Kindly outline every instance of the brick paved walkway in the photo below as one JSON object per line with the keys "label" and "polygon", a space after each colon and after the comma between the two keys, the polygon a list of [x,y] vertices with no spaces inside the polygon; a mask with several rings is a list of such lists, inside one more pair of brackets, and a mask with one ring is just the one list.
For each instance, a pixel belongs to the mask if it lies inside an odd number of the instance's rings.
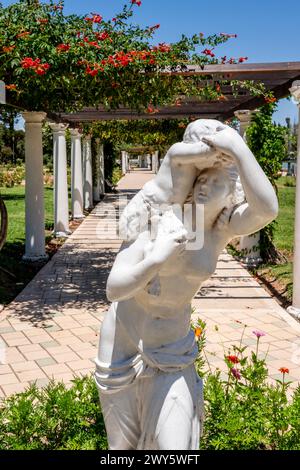
{"label": "brick paved walkway", "polygon": [[[121,244],[115,234],[114,208],[118,205],[118,195],[107,195],[104,201],[97,206],[48,263],[8,307],[3,310],[0,314],[0,398],[21,390],[35,380],[38,386],[46,385],[52,377],[68,383],[74,375],[84,375],[94,370],[93,362],[96,352],[99,328],[107,303],[105,295],[105,284],[111,265]],[[255,340],[252,330],[256,328],[264,331],[267,335],[261,339],[261,351],[269,350],[268,364],[273,378],[281,377],[277,368],[284,366],[290,369],[290,380],[300,380],[300,325],[286,313],[268,293],[235,261],[228,254],[221,254],[215,274],[205,284],[194,299],[193,304],[197,312],[193,317],[201,316],[207,323],[207,355],[212,368],[224,368],[223,351],[234,342],[239,341],[243,327],[236,319],[249,325],[245,332],[243,343],[254,348]],[[131,173],[121,180],[119,187],[123,194],[130,195],[153,176],[149,171]],[[5,359],[1,356],[4,349]],[[215,331],[215,324],[220,331]]]}

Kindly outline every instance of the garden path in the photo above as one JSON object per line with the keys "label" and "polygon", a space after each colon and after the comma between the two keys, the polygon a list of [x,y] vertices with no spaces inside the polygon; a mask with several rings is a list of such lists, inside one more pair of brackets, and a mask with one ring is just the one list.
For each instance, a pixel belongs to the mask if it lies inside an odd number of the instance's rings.
{"label": "garden path", "polygon": [[[34,380],[38,386],[45,386],[52,378],[69,383],[74,375],[84,375],[93,371],[100,324],[107,306],[105,286],[108,273],[121,244],[115,233],[116,223],[113,219],[114,210],[119,205],[119,197],[115,194],[108,194],[104,201],[100,202],[52,258],[18,296],[0,313],[0,398],[23,390]],[[281,378],[279,367],[286,367],[290,369],[289,379],[298,381],[300,377],[300,326],[244,268],[225,252],[220,255],[215,273],[203,286],[192,301],[195,311],[193,319],[200,317],[207,322],[207,339],[206,354],[212,370],[217,367],[225,371],[223,356],[232,343],[239,343],[244,327],[242,323],[249,325],[244,332],[243,343],[254,349],[257,340],[252,332],[256,328],[267,334],[260,341],[260,350],[263,354],[269,349],[268,362],[270,374],[273,379]],[[133,195],[153,174],[146,170],[129,172],[120,182],[118,187],[122,195]]]}

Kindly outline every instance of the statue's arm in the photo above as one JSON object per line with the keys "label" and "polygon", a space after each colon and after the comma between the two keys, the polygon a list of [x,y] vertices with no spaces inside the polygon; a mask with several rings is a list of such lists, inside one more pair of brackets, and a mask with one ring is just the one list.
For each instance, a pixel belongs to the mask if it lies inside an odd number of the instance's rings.
{"label": "statue's arm", "polygon": [[228,128],[204,140],[217,148],[221,151],[231,156],[236,162],[247,201],[236,208],[231,215],[229,223],[229,232],[232,237],[242,235],[253,233],[266,225],[276,218],[278,213],[278,201],[273,187],[249,148],[245,142],[234,129]]}
{"label": "statue's arm", "polygon": [[107,281],[106,292],[107,297],[111,302],[116,301],[125,300],[131,298],[147,285],[147,284],[159,271],[161,264],[156,261],[154,257],[148,256],[144,259],[144,241],[138,238],[135,242],[121,250],[118,254],[116,258]]}
{"label": "statue's arm", "polygon": [[211,157],[217,153],[209,146],[200,140],[199,142],[191,143],[179,142],[172,145],[169,150],[167,154],[168,158],[170,159],[170,163],[174,165],[181,164],[181,165],[194,164],[198,162],[200,158]]}

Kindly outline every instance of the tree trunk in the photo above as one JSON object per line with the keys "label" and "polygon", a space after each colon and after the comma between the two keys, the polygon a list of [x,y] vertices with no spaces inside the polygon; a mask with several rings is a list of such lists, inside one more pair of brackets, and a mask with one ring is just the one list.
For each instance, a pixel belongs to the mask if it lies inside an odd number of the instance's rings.
{"label": "tree trunk", "polygon": [[4,202],[2,198],[0,196],[0,250],[1,250],[6,240],[7,234],[8,221],[7,210]]}

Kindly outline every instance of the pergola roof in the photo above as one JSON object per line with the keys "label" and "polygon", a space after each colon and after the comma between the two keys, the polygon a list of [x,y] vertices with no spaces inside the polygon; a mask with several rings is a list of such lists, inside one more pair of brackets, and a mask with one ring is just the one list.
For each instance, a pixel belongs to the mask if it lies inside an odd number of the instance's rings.
{"label": "pergola roof", "polygon": [[[233,96],[232,87],[228,85],[221,88],[225,99],[221,101],[201,101],[194,97],[183,97],[181,106],[168,106],[158,107],[158,112],[154,114],[136,112],[124,107],[109,111],[102,106],[95,108],[86,108],[74,113],[65,113],[50,115],[52,119],[62,122],[67,122],[74,126],[79,123],[107,120],[122,119],[178,119],[186,117],[225,119],[231,118],[236,110],[247,109],[252,110],[264,104],[264,98],[252,96],[248,90],[240,89],[237,96]],[[188,66],[186,71],[182,72],[166,71],[161,74],[179,74],[188,77],[194,75],[201,75],[205,81],[232,80],[251,80],[264,83],[267,90],[271,90],[277,99],[283,98],[289,95],[289,89],[294,81],[300,78],[300,62],[281,62],[277,63],[250,63],[218,65],[206,65],[203,70],[197,66]]]}

